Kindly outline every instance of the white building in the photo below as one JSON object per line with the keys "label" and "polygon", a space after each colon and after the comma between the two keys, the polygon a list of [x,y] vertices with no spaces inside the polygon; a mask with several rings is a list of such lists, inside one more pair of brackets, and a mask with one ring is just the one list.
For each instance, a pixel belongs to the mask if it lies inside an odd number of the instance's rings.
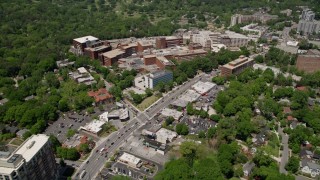
{"label": "white building", "polygon": [[178,120],[182,117],[183,113],[179,111],[173,109],[165,108],[161,111],[161,113],[162,115],[167,117],[171,117],[170,116],[174,118],[176,120]]}
{"label": "white building", "polygon": [[92,122],[86,124],[85,126],[81,126],[79,129],[79,130],[83,130],[94,134],[97,135],[102,131],[102,126],[107,122],[105,121],[98,120],[95,120],[91,121]]}
{"label": "white building", "polygon": [[317,176],[318,175],[320,175],[320,165],[310,161],[307,162],[302,164],[302,172],[308,174],[310,174],[313,178]]}
{"label": "white building", "polygon": [[194,90],[190,90],[190,89],[188,90],[178,98],[188,102],[193,102],[197,100],[201,95],[195,91]]}
{"label": "white building", "polygon": [[38,134],[30,137],[19,146],[16,150],[11,153],[0,153],[0,179],[7,180],[28,180],[35,179],[52,180],[57,179],[57,167],[52,148],[51,144],[49,140],[49,136],[42,134]]}
{"label": "white building", "polygon": [[216,84],[215,83],[207,82],[198,81],[198,82],[191,87],[197,92],[202,95],[208,92],[214,88],[215,86],[216,88]]}
{"label": "white building", "polygon": [[100,115],[99,116],[99,120],[101,121],[108,122],[108,114],[110,113],[107,112],[105,112]]}
{"label": "white building", "polygon": [[162,143],[165,144],[166,144],[173,141],[177,136],[177,133],[173,131],[163,128],[160,129],[160,130],[156,132],[156,139],[157,141]]}
{"label": "white building", "polygon": [[173,75],[171,71],[167,71],[166,70],[162,71],[156,71],[146,75],[136,77],[134,81],[135,82],[135,86],[139,88],[144,90],[147,88],[152,89],[156,87],[160,82],[166,83],[173,80]]}
{"label": "white building", "polygon": [[141,167],[142,163],[141,165],[142,162],[141,159],[136,157],[133,155],[127,153],[123,153],[118,159],[118,161],[123,163],[127,164],[132,167],[135,168]]}

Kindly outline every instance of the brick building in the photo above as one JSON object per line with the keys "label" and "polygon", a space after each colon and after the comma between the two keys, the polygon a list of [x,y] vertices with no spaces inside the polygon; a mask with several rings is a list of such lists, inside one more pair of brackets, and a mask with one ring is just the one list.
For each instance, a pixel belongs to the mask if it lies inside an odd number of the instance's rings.
{"label": "brick building", "polygon": [[296,66],[298,70],[307,72],[308,73],[312,73],[320,70],[320,51],[313,49],[312,50],[308,50],[307,54],[298,56]]}
{"label": "brick building", "polygon": [[99,57],[99,55],[103,54],[101,53],[107,52],[112,50],[112,47],[111,47],[109,42],[107,41],[98,41],[94,43],[93,43],[88,47],[84,49],[84,54],[88,56],[92,59],[98,59]]}
{"label": "brick building", "polygon": [[153,45],[151,41],[138,41],[137,44],[137,52],[143,52],[145,50],[154,48],[153,47]]}
{"label": "brick building", "polygon": [[74,39],[73,40],[73,44],[74,48],[80,50],[78,51],[84,52],[84,49],[90,46],[90,44],[92,44],[98,41],[99,41],[99,39],[95,37],[91,36],[85,36],[83,37],[78,38]]}
{"label": "brick building", "polygon": [[93,97],[95,101],[96,105],[97,104],[112,102],[113,100],[113,96],[104,88],[102,88],[97,91],[90,91],[88,92],[88,96]]}
{"label": "brick building", "polygon": [[165,48],[178,46],[183,44],[183,38],[181,37],[171,36],[167,36],[169,37],[161,37],[156,39],[156,48],[159,49],[165,49]]}
{"label": "brick building", "polygon": [[219,68],[221,72],[221,76],[224,76],[237,75],[244,71],[245,69],[249,67],[253,67],[254,61],[253,59],[246,57],[242,55],[239,58],[233,61],[229,62],[229,63],[219,67]]}

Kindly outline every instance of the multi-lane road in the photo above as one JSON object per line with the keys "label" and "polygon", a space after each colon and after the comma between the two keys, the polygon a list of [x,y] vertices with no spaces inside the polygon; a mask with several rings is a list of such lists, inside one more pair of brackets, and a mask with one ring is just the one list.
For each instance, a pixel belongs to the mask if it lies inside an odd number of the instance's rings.
{"label": "multi-lane road", "polygon": [[[100,143],[93,149],[91,154],[85,162],[81,165],[72,178],[77,180],[81,179],[88,180],[95,179],[95,178],[99,172],[104,166],[108,158],[110,158],[113,154],[119,147],[123,143],[125,142],[132,133],[135,130],[142,126],[164,108],[166,107],[180,95],[188,89],[194,84],[202,78],[205,74],[201,74],[186,82],[183,85],[176,87],[170,92],[160,99],[149,108],[143,112],[139,112],[136,117],[129,121],[124,127],[113,133],[106,139]],[[107,148],[106,152],[99,153],[102,148]],[[79,176],[84,170],[86,173],[82,178]]]}

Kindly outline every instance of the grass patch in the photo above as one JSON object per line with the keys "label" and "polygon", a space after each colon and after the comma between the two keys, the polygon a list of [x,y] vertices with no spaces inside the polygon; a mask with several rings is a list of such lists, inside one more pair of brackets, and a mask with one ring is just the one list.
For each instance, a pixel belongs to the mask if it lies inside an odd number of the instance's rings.
{"label": "grass patch", "polygon": [[138,109],[142,111],[151,105],[159,99],[160,98],[154,95],[153,95],[149,97],[148,97],[142,101],[139,105],[136,106]]}
{"label": "grass patch", "polygon": [[24,142],[22,139],[16,138],[13,140],[12,140],[10,144],[14,145],[19,146]]}
{"label": "grass patch", "polygon": [[278,137],[277,138],[276,134],[272,133],[269,138],[268,143],[268,144],[260,148],[263,150],[268,154],[277,157],[279,156],[279,152],[280,144]]}

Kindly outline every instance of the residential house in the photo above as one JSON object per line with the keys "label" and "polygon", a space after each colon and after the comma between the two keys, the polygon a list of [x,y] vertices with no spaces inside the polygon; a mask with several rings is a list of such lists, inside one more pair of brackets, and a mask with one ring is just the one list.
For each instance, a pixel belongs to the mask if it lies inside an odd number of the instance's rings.
{"label": "residential house", "polygon": [[320,165],[308,159],[305,158],[301,160],[301,170],[303,173],[310,174],[313,178],[317,176],[318,175],[320,175]]}
{"label": "residential house", "polygon": [[96,104],[100,104],[108,102],[109,103],[113,101],[113,96],[104,88],[102,88],[97,91],[89,91],[88,94],[89,96],[94,98]]}

